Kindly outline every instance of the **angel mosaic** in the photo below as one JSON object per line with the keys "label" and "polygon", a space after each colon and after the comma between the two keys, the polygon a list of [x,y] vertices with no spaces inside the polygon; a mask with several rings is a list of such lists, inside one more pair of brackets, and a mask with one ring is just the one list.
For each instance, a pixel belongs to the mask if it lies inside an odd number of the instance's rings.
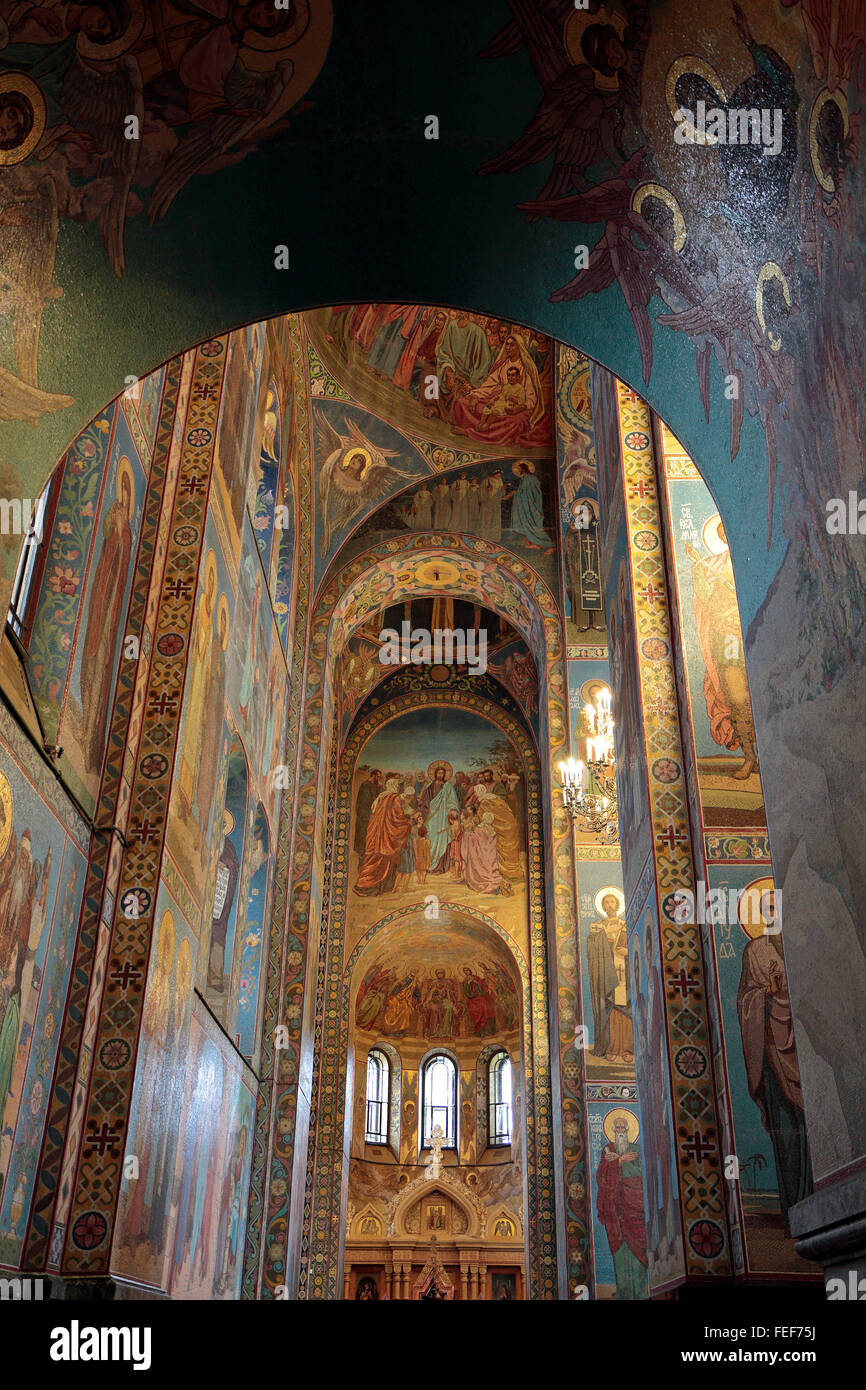
{"label": "angel mosaic", "polygon": [[53,281],[60,220],[95,222],[114,273],[121,277],[126,266],[125,222],[146,206],[150,223],[164,216],[191,178],[239,161],[285,125],[283,119],[318,74],[329,44],[332,19],[330,0],[299,0],[286,9],[261,0],[164,0],[148,6],[141,0],[51,0],[45,5],[17,4],[0,23],[0,311],[12,317],[15,371],[0,366],[0,419],[24,419],[36,425],[41,415],[72,404],[70,397],[39,390],[37,368],[39,332],[45,306],[63,292]]}

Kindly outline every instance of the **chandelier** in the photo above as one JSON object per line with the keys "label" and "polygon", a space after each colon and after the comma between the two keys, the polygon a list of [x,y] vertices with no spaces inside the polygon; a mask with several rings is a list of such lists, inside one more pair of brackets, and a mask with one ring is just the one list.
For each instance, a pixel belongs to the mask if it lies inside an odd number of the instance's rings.
{"label": "chandelier", "polygon": [[618,820],[614,752],[614,724],[610,691],[604,686],[597,696],[595,704],[587,704],[583,711],[589,734],[586,738],[586,762],[571,757],[559,764],[559,774],[565,808],[581,829],[608,840],[615,840],[618,835]]}

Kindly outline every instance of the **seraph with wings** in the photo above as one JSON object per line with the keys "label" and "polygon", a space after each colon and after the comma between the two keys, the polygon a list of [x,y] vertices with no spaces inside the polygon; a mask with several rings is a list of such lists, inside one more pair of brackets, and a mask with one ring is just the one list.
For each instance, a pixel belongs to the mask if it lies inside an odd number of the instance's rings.
{"label": "seraph with wings", "polygon": [[535,201],[555,200],[592,186],[586,172],[605,161],[617,171],[629,158],[624,146],[626,109],[636,113],[640,105],[640,74],[649,31],[647,14],[648,0],[627,0],[617,9],[598,6],[593,10],[576,10],[571,0],[510,0],[514,18],[481,54],[484,58],[512,54],[525,45],[544,94],[538,110],[521,137],[510,148],[481,167],[481,174],[512,172],[553,156],[553,169]]}
{"label": "seraph with wings", "polygon": [[21,419],[35,426],[43,414],[53,412],[72,404],[72,398],[63,394],[44,391],[38,386],[38,353],[42,314],[47,303],[60,297],[63,291],[53,283],[58,231],[57,196],[53,180],[38,170],[8,170],[0,200],[0,315],[9,315],[15,372],[0,366],[0,421]]}
{"label": "seraph with wings", "polygon": [[416,473],[398,468],[388,461],[399,456],[397,451],[382,448],[368,439],[354,421],[344,418],[345,435],[335,429],[321,411],[318,420],[326,448],[330,451],[319,473],[319,497],[322,521],[320,552],[322,557],[327,556],[332,538],[374,502],[382,500],[397,478],[413,478]]}
{"label": "seraph with wings", "polygon": [[550,201],[519,204],[520,209],[540,217],[586,225],[604,220],[604,234],[594,246],[586,264],[574,278],[551,295],[551,302],[573,302],[606,289],[614,280],[618,282],[635,328],[641,352],[643,379],[648,384],[652,370],[653,328],[648,306],[658,293],[677,311],[699,304],[704,294],[688,257],[681,255],[686,241],[685,223],[679,204],[667,188],[655,183],[639,181],[644,152],[640,151],[621,169],[621,175],[585,192]]}
{"label": "seraph with wings", "polygon": [[141,146],[141,138],[126,138],[128,117],[135,117],[139,133],[145,118],[142,77],[137,59],[131,54],[122,54],[113,62],[92,64],[76,52],[65,75],[60,94],[63,113],[70,129],[88,141],[99,162],[98,178],[106,190],[97,215],[97,224],[115,275],[121,276],[125,267],[124,232],[128,201]]}
{"label": "seraph with wings", "polygon": [[263,123],[288,87],[294,72],[292,61],[286,60],[275,71],[263,74],[248,71],[240,61],[236,62],[225,83],[225,97],[228,109],[219,110],[212,117],[200,121],[187,133],[171,156],[153,190],[148,205],[148,217],[151,224],[165,215],[177,195],[193,176],[213,172],[244,157],[265,134]]}

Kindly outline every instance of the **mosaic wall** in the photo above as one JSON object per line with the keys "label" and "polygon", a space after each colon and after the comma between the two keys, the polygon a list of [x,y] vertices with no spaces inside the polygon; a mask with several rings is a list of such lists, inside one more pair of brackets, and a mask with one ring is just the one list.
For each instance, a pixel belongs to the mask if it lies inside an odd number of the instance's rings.
{"label": "mosaic wall", "polygon": [[[302,842],[295,846],[297,786],[300,773],[301,721],[307,663],[307,621],[312,582],[313,550],[313,520],[309,382],[304,363],[304,341],[299,318],[288,317],[283,361],[291,390],[291,421],[286,449],[288,478],[292,481],[296,505],[294,509],[296,543],[292,600],[295,623],[286,627],[288,668],[302,679],[293,679],[288,699],[284,755],[289,789],[281,802],[274,856],[274,881],[264,974],[263,1010],[259,1059],[259,1083],[252,1155],[248,1221],[242,1290],[245,1299],[258,1296],[265,1259],[271,1260],[275,1283],[285,1282],[293,1151],[300,1082],[299,1043],[308,921],[302,901],[306,851]],[[296,865],[302,887],[290,891]],[[275,1046],[278,1028],[284,1029],[283,1047]],[[277,611],[284,599],[278,586]],[[305,771],[312,761],[307,751]],[[278,610],[278,622],[286,620]]]}
{"label": "mosaic wall", "polygon": [[[97,23],[86,6],[15,6],[2,56],[8,127],[3,154],[3,260],[9,275],[9,328],[2,345],[4,494],[33,497],[71,441],[136,374],[242,324],[295,305],[327,305],[337,294],[383,295],[396,266],[407,304],[341,304],[331,315],[332,354],[384,403],[397,394],[422,422],[424,365],[445,376],[459,358],[474,378],[472,400],[444,385],[448,449],[480,452],[504,433],[515,456],[535,446],[545,335],[568,337],[624,380],[639,384],[704,466],[727,525],[744,617],[755,723],[762,741],[784,751],[763,775],[780,887],[790,890],[787,950],[816,1173],[834,1176],[866,1150],[866,1113],[859,1084],[861,1040],[847,1021],[862,1016],[866,976],[862,816],[849,814],[851,779],[861,776],[859,718],[866,571],[862,548],[826,532],[826,501],[863,490],[861,325],[866,207],[860,125],[866,89],[866,35],[861,4],[805,0],[714,9],[698,33],[692,0],[612,4],[604,27],[590,9],[507,15],[491,0],[447,33],[446,53],[423,43],[424,19],[404,25],[359,75],[355,56],[365,39],[363,15],[351,8],[335,18],[330,0],[269,16],[265,34],[256,5],[166,3],[157,8],[117,5]],[[353,86],[362,110],[385,111],[395,98],[394,72],[413,70],[421,89],[451,71],[477,95],[455,112],[447,141],[416,146],[403,119],[378,121],[374,134],[395,189],[417,185],[418,199],[392,197],[383,220],[381,188],[343,130],[344,93]],[[674,139],[682,114],[707,87],[726,105],[754,101],[782,114],[772,168],[759,148]],[[106,41],[123,70],[124,94],[140,103],[143,134],[118,177],[105,121],[94,114]],[[241,73],[249,76],[250,124],[226,135],[213,114]],[[216,44],[231,62],[208,73],[208,101],[187,84]],[[73,66],[88,96],[74,113],[57,95]],[[496,351],[494,314],[536,325],[521,332]],[[296,180],[277,177],[297,141],[305,154]],[[448,215],[441,215],[441,150],[450,150]],[[561,107],[549,91],[575,79],[575,102]],[[429,298],[472,310],[439,320]],[[11,578],[18,545],[2,544],[4,577]],[[836,921],[831,940],[818,943],[813,922]],[[297,254],[301,226],[306,248],[333,247],[333,255]],[[275,264],[269,225],[286,229]],[[208,236],[188,234],[192,205]],[[825,1085],[828,1056],[837,1075],[837,1095]],[[417,235],[417,207],[428,209],[424,235]]]}
{"label": "mosaic wall", "polygon": [[[780,968],[749,940],[679,921],[673,896],[703,868],[710,885],[738,890],[769,879],[765,824],[742,652],[720,659],[709,620],[723,598],[736,618],[725,533],[677,447],[665,480],[678,596],[668,597],[650,409],[622,384],[525,329],[491,345],[496,321],[439,321],[397,305],[363,324],[341,309],[339,352],[316,316],[258,325],[206,343],[136,386],[83,434],[66,458],[63,485],[84,487],[53,522],[60,595],[70,598],[68,677],[34,664],[49,638],[34,631],[32,676],[67,745],[71,780],[126,832],[62,878],[54,840],[40,863],[15,821],[1,918],[10,942],[29,925],[24,977],[8,980],[2,1032],[9,1076],[0,1152],[8,1170],[0,1203],[0,1250],[74,1274],[115,1274],[186,1298],[283,1297],[297,1275],[301,1297],[336,1297],[340,1286],[339,1192],[351,975],[378,930],[410,911],[435,875],[448,884],[449,905],[510,938],[520,959],[527,1126],[529,1285],[535,1297],[564,1296],[555,1261],[561,1252],[569,1290],[622,1299],[670,1289],[686,1275],[797,1268],[779,1226],[806,1179],[802,1156],[778,1144],[782,1102],[798,1111],[799,1076],[779,1096],[743,1030],[748,979]],[[456,601],[502,621],[492,672],[528,720],[495,713],[521,753],[471,744],[458,719],[441,728],[430,714],[446,697],[409,685],[393,707],[424,715],[404,753],[393,745],[361,769],[361,744],[383,721],[364,643],[389,605]],[[581,753],[588,731],[584,708],[606,684],[614,689],[623,842],[576,827],[543,788],[561,756]],[[491,351],[471,395],[428,417],[418,393],[425,363],[462,376],[482,343]],[[402,783],[379,850],[369,855],[357,821],[372,771]],[[555,380],[560,491],[553,490],[552,439],[532,416]],[[83,660],[97,651],[108,675],[105,691],[82,684]],[[720,1181],[721,1160],[734,1144],[743,1161],[738,1189]],[[417,433],[403,433],[374,414],[400,400]],[[63,1019],[64,1048],[51,1050],[56,1000],[81,995]],[[565,1249],[557,1253],[551,1175],[564,1196]],[[694,706],[694,739],[682,747],[676,697]],[[363,485],[372,467],[390,481],[340,497],[334,478]],[[464,1078],[465,1135],[477,1130],[473,1084]],[[120,660],[121,635],[140,633],[141,660]],[[700,808],[703,845],[690,844],[688,804]],[[714,952],[720,989],[705,996],[705,967]],[[493,790],[474,780],[478,760],[491,768]],[[548,1020],[555,998],[558,1032],[548,1056]],[[349,662],[358,658],[358,686],[347,700]],[[67,510],[84,529],[69,540]]]}
{"label": "mosaic wall", "polygon": [[[468,1230],[493,1246],[484,1252],[491,1267],[496,1267],[496,1235],[518,1236],[525,1228],[524,1165],[527,1090],[532,1116],[532,1053],[523,1057],[527,919],[524,884],[522,922],[503,928],[497,903],[476,889],[472,907],[462,901],[461,882],[450,869],[413,892],[410,882],[399,896],[384,894],[377,921],[351,955],[348,1043],[350,1053],[348,1085],[352,1096],[352,1129],[346,1221],[346,1262],[367,1268],[376,1247],[402,1229],[424,1242],[432,1229],[443,1247]],[[437,1184],[424,1177],[429,1154],[421,1151],[420,1069],[426,1056],[438,1049],[454,1060],[457,1073],[454,1147],[444,1151],[444,1173]],[[374,728],[363,748],[352,738],[358,768],[378,746],[392,749],[409,722],[423,721],[458,744],[469,728],[483,740],[495,737],[501,753],[505,739],[499,729],[456,705],[430,705],[401,714],[387,724],[363,719],[361,729]],[[391,1123],[388,1143],[370,1143],[366,1136],[366,1064],[372,1046],[386,1052],[391,1070]],[[495,1147],[489,1143],[488,1070],[492,1057],[504,1048],[511,1060],[514,1095],[509,1143]],[[469,823],[455,844],[466,851],[470,881],[478,864],[477,829]],[[495,811],[502,827],[488,838],[494,852],[509,853],[502,806]],[[397,1215],[420,1186],[425,1210]],[[460,1262],[458,1251],[441,1249],[444,1263]],[[521,1242],[508,1255],[523,1267],[524,1253]],[[388,1271],[389,1252],[380,1250],[379,1274]],[[357,797],[350,799],[350,823],[357,828]],[[519,861],[526,861],[526,829],[520,835]],[[401,672],[395,679],[393,694],[406,689]],[[445,1205],[443,1210],[426,1211],[428,1201]],[[471,792],[463,801],[471,823]],[[458,684],[471,700],[471,681]],[[493,798],[508,803],[503,789],[493,792]],[[423,1257],[411,1278],[418,1278]],[[535,1173],[529,1183],[535,1196]]]}
{"label": "mosaic wall", "polygon": [[[688,455],[666,426],[656,421],[660,463],[663,469],[665,522],[672,575],[672,599],[687,741],[686,758],[693,775],[702,844],[695,846],[705,948],[716,984],[710,1000],[716,1084],[728,1110],[725,1152],[736,1156],[739,1171],[728,1178],[730,1219],[737,1238],[732,1252],[743,1273],[808,1275],[813,1268],[796,1254],[788,1231],[787,1208],[811,1192],[811,1171],[781,932],[768,932],[760,911],[762,894],[774,889],[737,597],[727,539],[715,504]],[[764,1019],[768,1000],[772,1022]],[[776,1045],[784,1035],[783,1052]]]}
{"label": "mosaic wall", "polygon": [[95,810],[108,743],[110,722],[143,517],[144,496],[150,469],[156,418],[165,374],[162,368],[109,406],[76,440],[60,465],[39,597],[26,638],[29,685],[48,742],[63,749],[58,765],[68,786],[90,814]]}
{"label": "mosaic wall", "polygon": [[[141,695],[136,778],[131,786],[130,829],[140,848],[124,856],[109,960],[99,978],[110,984],[98,1025],[89,1095],[80,1097],[84,1141],[77,1170],[64,1183],[51,1255],[63,1270],[105,1272],[108,1242],[113,1239],[112,1272],[184,1296],[236,1297],[240,1289],[256,1093],[255,1079],[194,997],[195,985],[250,1059],[259,1055],[262,953],[268,949],[271,819],[280,815],[283,724],[289,686],[284,651],[268,582],[290,599],[281,617],[291,619],[293,554],[270,543],[266,579],[262,552],[246,510],[247,474],[218,425],[225,343],[214,340],[190,356],[189,385],[172,446],[179,456],[178,495],[166,491],[168,526],[152,585],[162,602],[148,613],[154,659]],[[278,496],[293,493],[287,441],[276,436],[273,420],[292,417],[279,405],[272,373],[242,443],[255,486],[261,485],[263,451],[276,473],[265,480]],[[234,370],[248,386],[250,342],[268,360],[273,334],[241,332]],[[225,1237],[232,1257],[224,1259],[220,1184],[238,1196]],[[212,1137],[201,1116],[218,1090],[228,1108]],[[123,1084],[133,1078],[128,1136],[121,1151],[123,1126],[104,1106],[123,1116]],[[154,939],[145,985],[138,944],[153,921]],[[142,995],[146,1003],[137,1056],[126,1033],[134,1026]],[[210,503],[205,509],[215,440],[220,456]],[[178,1156],[190,1146],[200,1165],[194,1172]],[[120,1206],[112,1236],[112,1203],[120,1187]],[[166,853],[159,859],[167,809]],[[224,1148],[224,1133],[244,1139]],[[203,1027],[211,1042],[194,1041]],[[97,1084],[100,1068],[112,1081]],[[120,961],[124,940],[131,955]]]}
{"label": "mosaic wall", "polygon": [[[623,711],[617,738],[619,798],[629,793],[630,770],[635,772],[635,802],[647,807],[638,819],[647,823],[651,855],[623,843],[631,987],[634,1001],[646,1204],[649,1284],[653,1292],[671,1287],[686,1276],[732,1269],[720,1133],[713,1073],[701,929],[675,909],[677,890],[696,891],[679,717],[658,488],[656,482],[651,411],[632,391],[619,382],[606,386],[608,411],[615,400],[618,424],[617,455],[601,465],[607,479],[604,493],[617,515],[615,470],[620,469],[627,540],[607,532],[608,595],[618,604],[618,621],[610,615],[611,645],[623,653],[612,669],[615,707]],[[625,768],[619,750],[625,744]]]}
{"label": "mosaic wall", "polygon": [[[380,610],[386,592],[391,600],[421,590],[460,593],[465,599],[474,594],[508,618],[537,654],[547,642],[549,677],[545,695],[550,704],[552,744],[558,756],[565,731],[563,693],[564,683],[556,668],[558,642],[555,605],[526,567],[481,539],[466,548],[473,559],[464,558],[464,547],[455,539],[443,538],[439,549],[433,552],[424,537],[382,547],[365,562],[357,559],[348,564],[339,581],[325,592],[310,637],[311,666],[307,670],[307,747],[301,761],[305,779],[298,796],[299,826],[303,836],[311,836],[301,858],[302,878],[312,869],[308,888],[301,880],[295,900],[299,914],[318,913],[320,875],[325,861],[324,814],[320,821],[320,839],[312,840],[317,765],[329,770],[331,754],[320,733],[329,731],[331,701],[330,676],[323,680],[326,654],[333,664],[333,649],[326,640],[329,619],[347,641],[369,614]],[[559,1083],[567,1088],[568,1125],[563,1134],[568,1154],[567,1192],[574,1209],[568,1218],[573,1242],[575,1279],[587,1280],[585,1229],[580,1213],[584,1190],[574,1165],[581,1163],[583,1127],[579,1122],[577,1070],[570,1060]],[[278,1141],[277,1154],[282,1170],[277,1178],[284,1210],[275,1214],[271,1240],[275,1257],[266,1268],[264,1289],[278,1289],[285,1279],[285,1232],[291,1200],[284,1186],[286,1161]],[[569,938],[567,919],[571,899],[569,862],[558,849],[554,857],[557,880],[557,922],[562,921],[563,947]],[[574,1046],[574,1006],[577,983],[569,974],[561,996],[563,1049]],[[296,1026],[300,1037],[299,1068],[313,1064],[313,1122],[317,1116],[315,1100],[319,1080],[314,1057],[304,1052],[304,1015],[295,1000],[286,1000],[295,1011],[290,1031]],[[336,1267],[325,1254],[321,1285],[322,1290],[337,1277]],[[565,822],[556,821],[556,843],[567,849]],[[306,1223],[312,1219],[312,1205],[308,1187]],[[535,598],[530,601],[522,584],[530,582]],[[564,958],[561,969],[573,971],[575,963]],[[301,1268],[302,1288],[306,1293],[306,1271]],[[535,605],[537,598],[544,602],[540,614]],[[549,710],[542,709],[542,729]]]}
{"label": "mosaic wall", "polygon": [[[635,1025],[628,960],[625,909],[618,829],[615,816],[599,831],[578,817],[573,826],[577,887],[577,956],[580,971],[581,1033],[585,1062],[585,1099],[591,1185],[594,1297],[646,1298],[646,1253],[640,1149],[636,1142]],[[590,361],[574,350],[556,345],[556,424],[561,510],[563,607],[567,648],[571,756],[588,763],[587,739],[596,733],[587,711],[611,685],[602,543],[606,514],[600,507]],[[609,1157],[623,1133],[612,1130],[617,1117],[605,1097],[631,1098],[629,1160],[611,1167]],[[593,778],[588,790],[602,793]]]}
{"label": "mosaic wall", "polygon": [[72,808],[5,708],[0,717],[0,807],[0,960],[3,972],[0,1012],[0,1266],[16,1268],[20,1265],[49,1109],[63,1019],[75,953],[86,874],[89,834],[86,823]]}
{"label": "mosaic wall", "polygon": [[[374,763],[377,743],[386,740],[391,765],[402,765],[400,731],[404,724],[403,747],[409,759],[426,740],[432,750],[448,743],[456,767],[478,753],[487,764],[494,739],[507,739],[526,786],[529,840],[518,829],[505,797],[493,791],[479,800],[482,805],[498,803],[490,845],[500,864],[493,872],[513,890],[505,895],[455,880],[443,869],[438,910],[443,930],[466,914],[508,944],[522,981],[523,1048],[526,1070],[526,1141],[529,1188],[528,1202],[529,1282],[535,1297],[552,1297],[552,1192],[543,1176],[551,1162],[550,1075],[545,1063],[548,985],[545,978],[539,830],[540,799],[530,742],[513,718],[479,696],[426,691],[397,697],[358,726],[346,747],[342,773],[337,787],[333,881],[325,883],[331,906],[321,1018],[319,1133],[313,1170],[312,1225],[308,1298],[334,1297],[327,1287],[339,1262],[339,1230],[326,1217],[320,1235],[317,1228],[340,1189],[343,1155],[340,1117],[344,1114],[351,994],[347,986],[362,950],[381,940],[387,950],[390,924],[402,918],[422,936],[428,887],[412,883],[377,896],[374,912],[360,920],[353,893],[370,865],[365,857],[354,883],[347,849],[357,816],[352,774],[360,758]],[[473,839],[488,838],[467,824],[463,832],[472,882],[478,853]],[[449,789],[436,791],[427,821],[429,827]],[[388,795],[377,807],[384,815],[391,810]],[[387,718],[396,719],[397,737],[392,723],[376,734]],[[468,791],[463,816],[471,816]],[[423,736],[416,726],[420,720],[427,732]],[[418,1164],[417,1149],[410,1157]]]}

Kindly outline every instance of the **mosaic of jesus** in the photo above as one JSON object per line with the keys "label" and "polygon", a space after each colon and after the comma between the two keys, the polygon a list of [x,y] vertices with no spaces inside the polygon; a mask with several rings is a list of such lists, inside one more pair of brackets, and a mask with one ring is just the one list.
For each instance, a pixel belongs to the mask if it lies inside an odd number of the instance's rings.
{"label": "mosaic of jesus", "polygon": [[353,899],[416,898],[432,893],[459,901],[476,899],[483,910],[524,892],[526,871],[524,774],[519,754],[487,721],[465,710],[435,707],[411,711],[379,730],[361,752],[355,774],[352,803]]}

